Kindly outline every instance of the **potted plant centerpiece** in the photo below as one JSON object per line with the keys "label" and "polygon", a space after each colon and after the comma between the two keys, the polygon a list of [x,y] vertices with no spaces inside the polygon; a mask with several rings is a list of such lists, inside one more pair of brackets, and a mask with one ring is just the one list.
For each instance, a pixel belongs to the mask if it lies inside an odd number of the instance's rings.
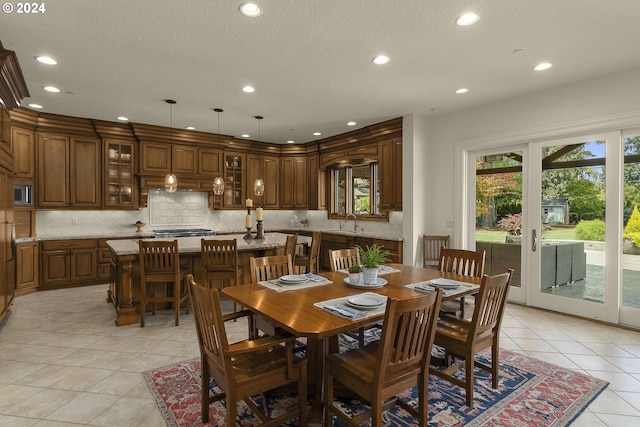
{"label": "potted plant centerpiece", "polygon": [[349,283],[354,284],[356,284],[360,282],[360,277],[361,269],[360,265],[356,264],[354,264],[348,268],[349,276]]}
{"label": "potted plant centerpiece", "polygon": [[363,279],[365,285],[375,285],[377,282],[379,265],[388,261],[391,254],[388,250],[383,249],[383,247],[374,244],[370,246],[367,245],[365,249],[357,245],[360,257],[360,264],[362,265]]}

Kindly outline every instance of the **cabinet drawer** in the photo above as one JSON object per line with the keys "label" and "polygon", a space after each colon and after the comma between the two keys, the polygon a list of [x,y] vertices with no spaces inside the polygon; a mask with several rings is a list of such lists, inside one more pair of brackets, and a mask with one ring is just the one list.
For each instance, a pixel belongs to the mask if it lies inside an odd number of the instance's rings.
{"label": "cabinet drawer", "polygon": [[76,239],[72,240],[64,240],[42,241],[42,251],[52,251],[73,249],[80,248],[95,248],[99,245],[97,239]]}

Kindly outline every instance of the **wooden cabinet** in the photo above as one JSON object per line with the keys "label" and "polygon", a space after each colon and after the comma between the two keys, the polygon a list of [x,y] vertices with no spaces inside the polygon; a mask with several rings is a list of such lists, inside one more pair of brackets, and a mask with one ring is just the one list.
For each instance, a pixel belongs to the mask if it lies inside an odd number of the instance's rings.
{"label": "wooden cabinet", "polygon": [[[12,244],[13,222],[13,175],[10,171],[0,166],[0,266],[0,321],[6,316],[10,309],[14,299],[15,291],[15,257],[14,248]],[[5,156],[1,152],[0,156]]]}
{"label": "wooden cabinet", "polygon": [[98,282],[98,239],[77,239],[75,240],[58,240],[42,242],[41,251],[41,272],[40,289],[54,289],[73,286],[81,286]]}
{"label": "wooden cabinet", "polygon": [[228,208],[243,208],[245,199],[244,183],[245,169],[245,158],[244,154],[236,153],[225,153],[224,158],[224,173],[223,177],[225,181],[225,189],[222,198],[223,207]]}
{"label": "wooden cabinet", "polygon": [[281,194],[280,207],[287,209],[307,209],[307,156],[303,157],[280,158],[281,172]]}
{"label": "wooden cabinet", "polygon": [[199,166],[198,157],[198,148],[190,146],[176,145],[172,145],[171,154],[171,166],[173,173],[177,175],[178,177],[186,175],[197,175]]}
{"label": "wooden cabinet", "polygon": [[168,174],[170,172],[171,162],[171,145],[158,143],[140,142],[140,173],[143,175],[147,174],[164,175]]}
{"label": "wooden cabinet", "polygon": [[380,211],[402,211],[402,138],[395,138],[380,143],[379,177],[380,187]]}
{"label": "wooden cabinet", "polygon": [[36,192],[37,208],[44,209],[70,207],[88,209],[101,208],[100,173],[101,168],[100,157],[100,140],[89,138],[79,138],[48,134],[39,134],[37,142],[37,187]]}
{"label": "wooden cabinet", "polygon": [[[11,125],[9,112],[5,105],[0,101],[0,152],[2,152],[2,158],[12,159],[13,155],[13,151],[11,133]],[[10,168],[10,164],[3,162],[5,166]]]}
{"label": "wooden cabinet", "polygon": [[134,209],[137,207],[136,200],[137,189],[135,183],[134,165],[135,163],[135,147],[133,143],[114,140],[105,140],[103,154],[105,175],[103,180],[104,184],[103,192],[104,196],[103,205],[105,208],[116,209]]}
{"label": "wooden cabinet", "polygon": [[[265,208],[279,208],[279,180],[280,176],[279,171],[279,161],[278,157],[271,156],[251,155],[247,155],[246,191],[247,197],[254,198],[254,206],[261,206]],[[265,188],[263,196],[254,196],[254,181],[259,178],[263,179]]]}
{"label": "wooden cabinet", "polygon": [[378,239],[364,236],[323,233],[321,245],[321,267],[326,270],[330,270],[329,251],[333,250],[349,248],[359,246],[364,248],[376,244],[391,252],[389,263],[402,263],[403,251],[403,242],[399,240]]}
{"label": "wooden cabinet", "polygon": [[14,162],[14,170],[16,178],[34,179],[35,159],[35,132],[18,128],[13,128],[12,131]]}
{"label": "wooden cabinet", "polygon": [[308,184],[307,182],[308,192],[307,201],[308,205],[307,208],[311,210],[327,210],[326,197],[326,172],[320,168],[320,156],[316,155],[312,155],[308,157]]}
{"label": "wooden cabinet", "polygon": [[38,290],[39,278],[39,259],[38,242],[31,242],[21,243],[16,245],[16,295],[20,295],[36,291]]}
{"label": "wooden cabinet", "polygon": [[222,160],[223,154],[218,150],[201,148],[198,152],[198,174],[213,182],[213,177],[222,176]]}

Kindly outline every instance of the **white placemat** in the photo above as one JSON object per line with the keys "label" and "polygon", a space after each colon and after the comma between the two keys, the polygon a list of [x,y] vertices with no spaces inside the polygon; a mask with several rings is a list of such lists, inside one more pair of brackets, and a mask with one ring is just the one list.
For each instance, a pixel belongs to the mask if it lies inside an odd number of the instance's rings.
{"label": "white placemat", "polygon": [[309,280],[305,282],[298,284],[284,284],[280,283],[278,279],[268,281],[259,281],[258,284],[273,290],[277,292],[283,292],[304,289],[319,286],[326,285],[334,283],[329,280],[319,281]]}
{"label": "white placemat", "polygon": [[[457,294],[465,292],[469,290],[469,288],[479,288],[479,285],[470,284],[468,283],[460,282],[461,284],[459,288],[453,289],[443,289],[442,296],[453,296]],[[405,285],[405,287],[415,290],[419,291],[426,292],[434,291],[437,287],[432,285],[430,280],[427,281]]]}
{"label": "white placemat", "polygon": [[[347,306],[346,301],[348,297],[341,297],[333,299],[320,302],[314,303],[314,306],[324,310],[328,306]],[[352,307],[348,307],[352,310],[356,310],[363,313],[359,316],[355,320],[372,316],[378,315],[384,313],[386,309],[386,303],[381,306],[381,307],[370,310],[358,310]],[[332,313],[338,315],[340,314],[334,313]],[[343,315],[339,317],[344,317]]]}

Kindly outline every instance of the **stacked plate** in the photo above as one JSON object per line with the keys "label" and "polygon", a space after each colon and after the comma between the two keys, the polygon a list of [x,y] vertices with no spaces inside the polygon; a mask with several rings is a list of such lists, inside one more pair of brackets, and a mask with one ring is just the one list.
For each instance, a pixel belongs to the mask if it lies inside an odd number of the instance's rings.
{"label": "stacked plate", "polygon": [[280,276],[279,281],[283,284],[290,285],[294,285],[303,283],[309,280],[308,276],[302,275],[285,275],[281,277]]}
{"label": "stacked plate", "polygon": [[365,293],[351,296],[346,299],[346,304],[352,307],[362,310],[370,310],[378,308],[382,306],[386,303],[386,298],[374,293]]}
{"label": "stacked plate", "polygon": [[428,282],[430,285],[442,288],[443,289],[455,289],[461,286],[462,284],[463,283],[453,280],[441,278],[437,278],[439,279],[434,279]]}

